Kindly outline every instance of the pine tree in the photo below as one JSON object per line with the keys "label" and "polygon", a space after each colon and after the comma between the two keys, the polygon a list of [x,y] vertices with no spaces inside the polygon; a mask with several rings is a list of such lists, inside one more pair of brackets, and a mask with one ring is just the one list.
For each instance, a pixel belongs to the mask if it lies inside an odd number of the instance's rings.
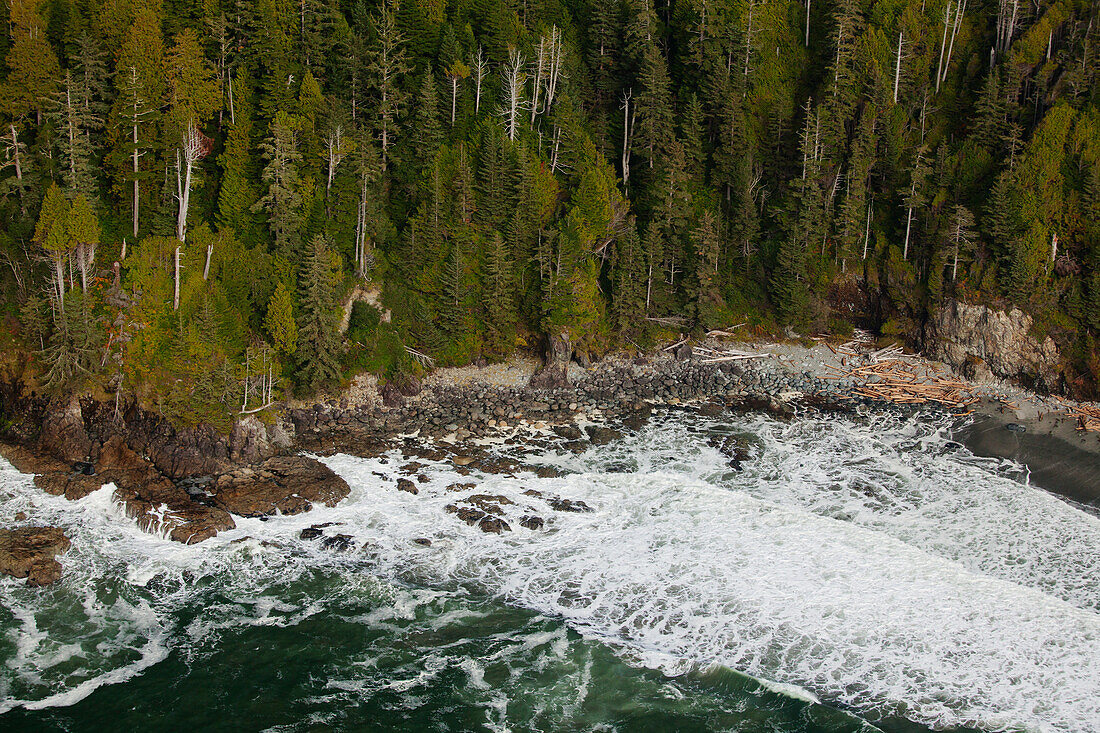
{"label": "pine tree", "polygon": [[429,70],[425,75],[421,83],[414,117],[411,154],[414,166],[422,167],[435,158],[443,137],[438,111],[437,87],[434,74]]}
{"label": "pine tree", "polygon": [[58,140],[63,166],[63,175],[67,190],[71,196],[82,195],[93,201],[97,198],[97,185],[92,172],[93,145],[90,132],[100,124],[99,118],[95,117],[85,103],[88,93],[80,77],[66,70],[61,88],[56,96],[55,109],[52,115],[59,132]]}
{"label": "pine tree", "polygon": [[692,237],[695,248],[696,276],[695,311],[698,322],[705,328],[718,327],[724,307],[719,278],[719,263],[720,255],[719,226],[716,216],[709,209],[704,211]]}
{"label": "pine tree", "polygon": [[367,67],[378,102],[376,117],[381,143],[382,167],[386,170],[390,148],[395,138],[395,121],[402,109],[405,96],[401,82],[408,69],[405,46],[405,37],[399,30],[397,24],[398,0],[383,0],[378,14],[371,22],[378,40],[372,49],[372,54]]}
{"label": "pine tree", "polygon": [[485,282],[484,299],[487,323],[489,332],[488,345],[492,354],[505,357],[511,350],[513,345],[516,316],[512,272],[513,266],[508,257],[506,244],[498,232],[493,232],[489,238],[484,278]]}
{"label": "pine tree", "polygon": [[297,360],[299,368],[296,377],[307,392],[312,393],[335,385],[340,376],[338,356],[339,345],[335,312],[334,288],[337,277],[330,241],[324,235],[318,235],[311,242],[299,275],[300,305],[297,333]]}
{"label": "pine tree", "polygon": [[64,274],[64,265],[70,254],[70,242],[66,228],[70,205],[59,186],[53,183],[48,190],[43,202],[35,230],[34,238],[36,243],[44,249],[53,265],[55,281],[50,295],[59,310],[64,308],[65,281]]}
{"label": "pine tree", "polygon": [[298,150],[297,137],[297,119],[284,112],[279,112],[273,122],[270,135],[260,146],[267,163],[262,172],[262,180],[268,191],[251,207],[254,212],[263,211],[267,213],[269,226],[275,243],[275,251],[293,261],[300,248],[299,234],[302,222],[302,197],[299,190],[298,163],[303,159]]}
{"label": "pine tree", "polygon": [[155,131],[164,94],[164,50],[158,19],[154,13],[146,9],[137,10],[123,46],[119,52],[115,76],[116,98],[109,115],[111,128],[119,134],[120,142],[108,157],[116,168],[119,194],[129,193],[132,238],[137,242],[140,232],[141,194],[142,182],[149,180],[154,160],[152,153],[155,146]]}
{"label": "pine tree", "polygon": [[13,6],[11,21],[12,44],[6,58],[9,72],[0,89],[4,110],[14,120],[20,120],[32,112],[36,115],[35,124],[41,124],[42,114],[52,99],[60,78],[60,69],[58,60],[46,37],[46,26],[37,12],[36,3],[23,3],[23,10],[18,14]]}
{"label": "pine tree", "polygon": [[630,221],[623,236],[615,244],[613,304],[613,313],[616,325],[620,332],[627,334],[636,334],[643,330],[646,313],[646,283],[645,257],[634,220]]}
{"label": "pine tree", "polygon": [[278,351],[286,355],[293,355],[297,348],[298,328],[293,316],[293,302],[291,293],[281,280],[277,286],[269,301],[264,321],[264,327]]}

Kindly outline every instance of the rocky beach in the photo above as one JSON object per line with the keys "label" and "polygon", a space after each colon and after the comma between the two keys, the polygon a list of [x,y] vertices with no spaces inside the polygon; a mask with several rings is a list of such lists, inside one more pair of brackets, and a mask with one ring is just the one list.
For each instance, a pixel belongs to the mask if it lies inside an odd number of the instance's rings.
{"label": "rocky beach", "polygon": [[[713,417],[728,411],[762,411],[787,419],[804,414],[942,411],[953,419],[958,438],[977,454],[1009,459],[1026,465],[1032,482],[1086,505],[1100,505],[1100,434],[1082,430],[1070,414],[1074,404],[1008,384],[987,373],[969,381],[946,364],[897,349],[879,350],[857,340],[835,346],[827,341],[739,342],[733,353],[724,339],[712,338],[692,346],[686,342],[648,356],[612,356],[585,366],[552,353],[546,365],[529,358],[499,364],[435,370],[424,381],[378,387],[373,381],[359,382],[341,396],[307,405],[285,405],[272,421],[246,416],[225,437],[207,426],[181,431],[134,407],[117,414],[103,403],[73,399],[61,409],[8,388],[8,430],[0,454],[20,471],[35,474],[35,484],[44,492],[76,501],[105,484],[114,484],[113,498],[142,529],[190,545],[235,527],[235,519],[304,513],[318,503],[334,507],[348,492],[348,485],[315,458],[343,453],[369,458],[400,447],[413,468],[395,480],[395,488],[416,493],[416,459],[424,457],[448,461],[462,473],[474,468],[495,473],[513,473],[531,468],[490,454],[487,445],[557,445],[573,451],[609,443],[644,425],[654,411],[687,410]],[[876,362],[904,364],[911,381],[933,380],[961,385],[964,399],[954,409],[928,399],[899,404],[877,397],[876,384],[895,384],[873,367]],[[491,497],[479,496],[473,483],[457,485],[472,494],[447,510],[463,521],[496,533],[509,528]],[[5,558],[29,557],[39,550],[8,541],[0,552],[0,569],[26,566]],[[57,580],[58,570],[31,575],[31,583]],[[34,515],[23,517],[18,527],[35,528]],[[727,446],[734,462],[740,448]]]}

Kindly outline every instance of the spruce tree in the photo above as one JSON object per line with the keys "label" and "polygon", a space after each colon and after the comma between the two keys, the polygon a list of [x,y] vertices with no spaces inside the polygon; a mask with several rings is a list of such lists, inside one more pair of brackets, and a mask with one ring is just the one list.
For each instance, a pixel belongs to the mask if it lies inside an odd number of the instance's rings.
{"label": "spruce tree", "polygon": [[279,112],[272,125],[270,134],[260,147],[267,162],[260,178],[267,187],[267,191],[252,207],[252,211],[263,211],[267,213],[269,226],[274,240],[276,253],[294,261],[301,247],[299,238],[302,221],[302,198],[299,188],[298,165],[302,159],[297,142],[297,119],[284,112]]}
{"label": "spruce tree", "polygon": [[297,355],[298,371],[296,376],[300,384],[307,393],[313,393],[334,386],[340,378],[339,357],[339,343],[335,310],[334,288],[336,283],[337,275],[334,265],[331,243],[324,235],[318,235],[311,241],[299,275],[300,305],[297,333]]}

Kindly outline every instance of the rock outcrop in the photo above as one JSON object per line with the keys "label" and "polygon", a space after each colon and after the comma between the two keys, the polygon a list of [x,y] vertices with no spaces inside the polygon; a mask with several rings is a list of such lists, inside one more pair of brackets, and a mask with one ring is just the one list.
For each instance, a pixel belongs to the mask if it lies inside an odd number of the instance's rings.
{"label": "rock outcrop", "polygon": [[54,556],[66,552],[71,544],[69,539],[59,527],[22,527],[14,529],[0,529],[0,573],[17,578],[26,578],[29,586],[44,586],[58,581],[61,577],[62,567]]}
{"label": "rock outcrop", "polygon": [[1005,311],[949,300],[932,317],[925,328],[924,339],[925,351],[928,356],[947,362],[972,378],[979,379],[990,374],[1050,392],[1061,391],[1063,381],[1058,350],[1051,338],[1038,339],[1031,335],[1032,318],[1018,309]]}
{"label": "rock outcrop", "polygon": [[549,340],[545,363],[529,380],[528,387],[535,390],[562,389],[570,385],[567,369],[572,355],[572,346],[567,332],[563,332],[559,335],[552,336]]}
{"label": "rock outcrop", "polygon": [[177,542],[192,544],[208,539],[218,533],[236,527],[232,517],[223,509],[197,502],[183,489],[176,485],[116,436],[107,441],[100,452],[98,463],[100,481],[115,483],[114,499],[124,505],[127,515],[135,519],[142,530],[155,534],[163,534]]}
{"label": "rock outcrop", "polygon": [[318,502],[332,507],[348,495],[350,489],[347,483],[324,464],[304,456],[278,456],[255,465],[235,469],[216,478],[208,488],[217,507],[231,513],[246,517],[270,516],[276,514],[292,515],[308,511]]}

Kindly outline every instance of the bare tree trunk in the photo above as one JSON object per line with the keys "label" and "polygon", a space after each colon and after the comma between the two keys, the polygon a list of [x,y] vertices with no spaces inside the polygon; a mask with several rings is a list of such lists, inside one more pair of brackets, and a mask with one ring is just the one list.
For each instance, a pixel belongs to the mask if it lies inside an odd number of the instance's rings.
{"label": "bare tree trunk", "polygon": [[898,92],[900,80],[900,71],[903,45],[904,41],[903,36],[903,32],[899,31],[899,35],[897,52],[895,70],[895,74],[893,94],[893,103],[896,104],[898,100]]}
{"label": "bare tree trunk", "polygon": [[869,245],[869,239],[871,220],[871,204],[869,203],[867,208],[867,212],[865,230],[865,237],[862,255],[862,259],[866,261]]}
{"label": "bare tree trunk", "polygon": [[482,83],[487,73],[487,65],[483,53],[482,47],[480,45],[474,60],[475,88],[475,116],[479,114]]}
{"label": "bare tree trunk", "polygon": [[903,260],[907,260],[907,255],[910,238],[912,213],[912,207],[907,207],[907,214],[906,231],[903,248]]}
{"label": "bare tree trunk", "polygon": [[624,112],[623,133],[622,162],[622,171],[624,186],[626,186],[629,180],[630,170],[630,150],[631,152],[630,140],[631,126],[630,121],[630,103],[632,90],[629,90],[625,93],[622,107]]}
{"label": "bare tree trunk", "polygon": [[948,47],[946,63],[944,65],[942,76],[942,81],[946,81],[948,71],[953,51],[954,42],[957,36],[960,25],[965,12],[966,0],[961,0],[956,7],[956,15],[952,30],[950,42]]}
{"label": "bare tree trunk", "polygon": [[21,165],[21,160],[19,152],[19,143],[16,129],[13,122],[9,124],[12,140],[13,160],[16,172],[17,179],[20,183],[23,179]]}
{"label": "bare tree trunk", "polygon": [[180,292],[180,252],[181,248],[178,244],[174,250],[174,284],[173,307],[174,310],[178,310],[179,306]]}
{"label": "bare tree trunk", "polygon": [[945,9],[943,37],[941,43],[941,47],[936,77],[936,91],[938,93],[943,72],[943,65],[944,55],[947,44],[947,34],[950,23],[951,5],[951,0],[949,0]]}
{"label": "bare tree trunk", "polygon": [[811,0],[805,0],[805,41],[804,45],[808,48],[810,33],[810,18]]}
{"label": "bare tree trunk", "polygon": [[207,244],[205,263],[203,273],[203,280],[207,282],[211,263],[213,248],[213,242]]}

